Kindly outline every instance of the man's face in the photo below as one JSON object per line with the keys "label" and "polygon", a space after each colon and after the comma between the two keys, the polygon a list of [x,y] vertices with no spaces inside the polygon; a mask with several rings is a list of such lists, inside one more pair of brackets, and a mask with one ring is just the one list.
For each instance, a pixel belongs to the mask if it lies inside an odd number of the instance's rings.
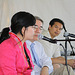
{"label": "man's face", "polygon": [[36,20],[36,24],[34,24],[38,26],[37,27],[35,31],[34,30],[35,33],[33,37],[34,42],[35,41],[38,40],[38,36],[41,32],[42,30],[40,29],[44,28],[42,26],[42,22],[40,20]]}
{"label": "man's face", "polygon": [[62,30],[63,26],[61,23],[57,22],[56,21],[52,27],[51,26],[50,24],[49,27],[49,32],[51,36],[52,39],[60,34],[61,30]]}

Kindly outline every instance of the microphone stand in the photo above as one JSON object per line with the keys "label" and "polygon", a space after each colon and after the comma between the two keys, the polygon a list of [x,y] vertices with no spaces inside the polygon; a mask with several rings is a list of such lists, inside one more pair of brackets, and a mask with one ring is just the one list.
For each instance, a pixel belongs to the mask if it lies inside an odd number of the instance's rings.
{"label": "microphone stand", "polygon": [[[67,67],[67,41],[65,41],[65,64]],[[64,38],[67,39],[67,38],[68,37]]]}
{"label": "microphone stand", "polygon": [[[65,41],[65,49],[63,46],[65,53],[65,63],[68,73],[68,75],[70,75],[67,64],[67,41],[75,41],[75,39],[68,39],[68,36],[65,36],[65,39],[58,40],[56,39],[52,39],[48,38],[45,36],[40,35],[39,38],[40,38],[47,41],[51,43],[57,44],[57,41]],[[60,45],[61,45],[61,44],[60,43]]]}
{"label": "microphone stand", "polygon": [[61,39],[59,40],[55,39],[53,40],[57,42],[58,41],[65,41],[65,49],[64,47],[65,55],[65,63],[68,73],[68,75],[70,75],[70,73],[68,69],[67,62],[67,42],[70,41],[75,41],[75,39],[68,39],[68,36],[66,36],[65,39]]}
{"label": "microphone stand", "polygon": [[[69,36],[73,38],[75,38],[75,34],[71,34],[66,32],[64,33],[64,37],[68,37],[67,39],[69,40]],[[71,43],[72,42],[68,41],[72,50],[70,55],[73,55],[74,57],[75,53],[73,49],[74,48]]]}
{"label": "microphone stand", "polygon": [[59,40],[57,39],[53,39],[53,41],[75,41],[75,39],[65,39],[67,40],[63,39],[59,39]]}
{"label": "microphone stand", "polygon": [[[70,75],[70,73],[68,69],[67,62],[67,41],[65,41],[65,63],[68,73],[68,75]],[[68,37],[65,37],[65,39],[68,39]]]}
{"label": "microphone stand", "polygon": [[68,36],[66,36],[65,39],[61,39],[59,40],[53,39],[57,42],[58,41],[65,41],[65,49],[64,47],[65,55],[65,63],[68,73],[68,75],[70,75],[67,64],[67,42],[70,41],[75,41],[75,39],[68,39]]}
{"label": "microphone stand", "polygon": [[[69,40],[69,37],[68,36],[65,36],[65,39],[68,39],[65,41],[65,64],[68,72],[68,75],[70,75],[70,73],[68,69],[68,66],[67,66],[67,40]],[[71,52],[72,55],[74,54],[75,55],[74,51],[73,51],[73,46],[72,46],[70,41],[68,41],[72,50],[72,52]],[[65,25],[63,25],[64,31],[67,32],[66,28],[65,28]],[[75,37],[75,35],[73,37]],[[75,41],[75,40],[74,40]],[[72,53],[73,53],[73,54]]]}
{"label": "microphone stand", "polygon": [[[73,49],[74,48],[71,43],[72,42],[68,41],[72,50],[70,55],[75,56],[75,53]],[[66,27],[65,29],[65,25],[63,25],[64,31],[67,32]],[[75,35],[71,34],[70,33],[71,37],[75,38]],[[68,35],[67,34],[67,39],[69,39]],[[74,41],[75,41],[75,40],[74,39]]]}
{"label": "microphone stand", "polygon": [[72,46],[70,40],[69,42],[70,46],[72,50],[70,55],[75,56],[75,53],[73,49],[75,47]]}
{"label": "microphone stand", "polygon": [[45,38],[42,38],[42,39],[47,41],[51,43],[57,44],[57,41],[65,41],[65,49],[64,47],[65,55],[65,63],[68,73],[68,75],[70,75],[67,64],[67,42],[70,41],[75,41],[75,39],[68,39],[68,36],[65,37],[65,39],[59,39],[61,40],[54,39],[50,39],[46,40],[47,37],[43,36]]}

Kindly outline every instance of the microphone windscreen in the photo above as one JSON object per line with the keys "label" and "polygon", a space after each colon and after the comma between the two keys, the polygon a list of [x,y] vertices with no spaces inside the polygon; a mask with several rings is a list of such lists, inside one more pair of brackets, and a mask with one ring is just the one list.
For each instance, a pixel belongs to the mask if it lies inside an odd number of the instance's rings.
{"label": "microphone windscreen", "polygon": [[43,39],[44,36],[41,34],[39,34],[38,37],[39,40]]}
{"label": "microphone windscreen", "polygon": [[63,36],[66,37],[70,34],[66,32],[65,31]]}

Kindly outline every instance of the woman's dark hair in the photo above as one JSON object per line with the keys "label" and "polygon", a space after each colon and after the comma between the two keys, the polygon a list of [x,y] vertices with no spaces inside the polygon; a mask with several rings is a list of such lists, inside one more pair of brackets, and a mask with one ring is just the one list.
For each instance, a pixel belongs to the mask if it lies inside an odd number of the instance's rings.
{"label": "woman's dark hair", "polygon": [[[11,27],[10,27],[12,32],[16,34],[17,34],[19,31],[22,36],[23,36],[22,32],[21,31],[22,27],[28,28],[27,27],[35,25],[36,19],[35,21],[35,17],[31,14],[27,12],[21,11],[13,15],[12,19],[11,20]],[[0,43],[9,38],[9,30],[10,32],[9,26],[8,28],[4,28],[2,31],[0,39]]]}
{"label": "woman's dark hair", "polygon": [[7,27],[8,28],[4,28],[1,33],[0,39],[0,43],[9,38],[9,30],[11,30]]}

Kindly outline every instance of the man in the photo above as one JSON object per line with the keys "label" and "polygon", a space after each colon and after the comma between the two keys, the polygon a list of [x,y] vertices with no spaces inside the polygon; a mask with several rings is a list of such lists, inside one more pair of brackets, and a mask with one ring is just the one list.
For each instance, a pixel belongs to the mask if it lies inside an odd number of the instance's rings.
{"label": "man", "polygon": [[[40,41],[44,47],[44,49],[46,53],[50,58],[51,56],[52,62],[52,63],[55,69],[59,68],[61,66],[58,64],[65,64],[65,60],[62,56],[61,58],[60,50],[60,46],[58,44],[54,44],[43,40],[40,40]],[[64,23],[61,19],[55,18],[51,20],[49,24],[48,31],[43,31],[42,35],[43,33],[43,35],[53,39],[60,34],[61,30],[63,29]],[[69,60],[67,60],[67,64],[72,67],[75,68],[75,60],[71,59]]]}
{"label": "man", "polygon": [[[34,64],[34,69],[32,73],[32,75],[47,75],[51,74],[52,71],[53,73],[53,68],[51,59],[50,58],[49,56],[48,58],[46,54],[45,54],[43,46],[41,45],[42,44],[37,41],[38,40],[38,36],[41,32],[43,28],[42,26],[43,22],[39,17],[35,17],[36,19],[36,23],[34,28],[36,29],[35,32],[35,34],[32,40],[28,41],[30,40],[26,41],[28,49],[30,50],[32,58],[32,60]],[[34,58],[34,56],[31,46],[34,42],[34,47],[37,57],[38,55],[39,61],[38,59],[39,63],[38,61],[39,65],[37,63],[36,65],[35,59],[37,58]]]}

